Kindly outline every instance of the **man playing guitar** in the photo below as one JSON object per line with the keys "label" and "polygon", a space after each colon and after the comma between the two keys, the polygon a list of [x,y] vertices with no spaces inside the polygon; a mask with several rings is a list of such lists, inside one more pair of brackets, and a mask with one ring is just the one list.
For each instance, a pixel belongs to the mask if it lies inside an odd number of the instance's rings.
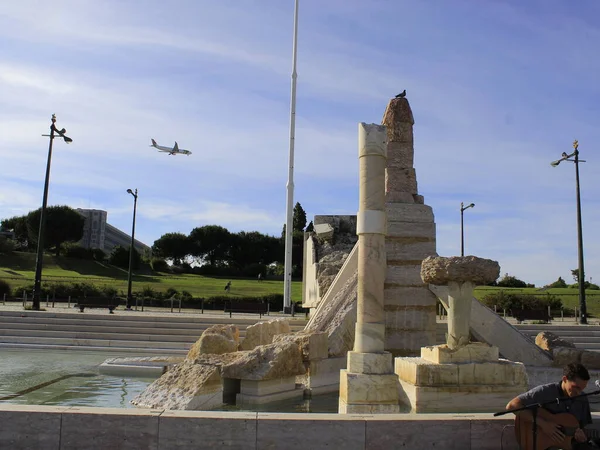
{"label": "man playing guitar", "polygon": [[514,398],[507,404],[506,409],[511,410],[534,404],[543,404],[558,399],[562,399],[538,409],[536,421],[537,425],[537,448],[533,449],[532,438],[532,425],[533,415],[531,409],[526,409],[516,413],[515,425],[518,439],[523,450],[563,449],[581,450],[599,448],[588,443],[588,437],[583,428],[587,425],[592,423],[590,408],[587,397],[572,398],[581,394],[586,387],[590,378],[588,371],[583,365],[576,363],[570,363],[564,369],[561,381],[557,383],[550,383],[536,387]]}

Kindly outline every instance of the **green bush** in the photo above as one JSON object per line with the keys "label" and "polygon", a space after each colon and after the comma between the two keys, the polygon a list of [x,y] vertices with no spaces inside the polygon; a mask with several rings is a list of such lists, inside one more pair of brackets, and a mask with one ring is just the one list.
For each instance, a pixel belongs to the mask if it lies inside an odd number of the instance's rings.
{"label": "green bush", "polygon": [[72,258],[76,258],[80,259],[91,260],[93,259],[93,253],[91,249],[85,248],[79,245],[71,243],[63,244],[63,252],[64,256]]}
{"label": "green bush", "polygon": [[0,296],[7,295],[5,296],[10,296],[12,292],[11,288],[9,283],[3,280],[0,280]]}
{"label": "green bush", "polygon": [[544,309],[550,306],[551,310],[559,310],[563,307],[561,299],[557,295],[547,294],[540,296],[530,294],[512,293],[505,293],[504,291],[500,291],[484,296],[481,301],[485,305],[493,309],[495,305],[499,310],[524,309],[529,310]]}
{"label": "green bush", "polygon": [[107,255],[103,250],[96,248],[94,249],[92,249],[92,256],[94,260],[102,262],[106,260],[107,259]]}
{"label": "green bush", "polygon": [[157,292],[152,287],[148,286],[144,286],[143,290],[142,288],[141,296],[147,298],[156,298],[160,297]]}
{"label": "green bush", "polygon": [[4,253],[5,254],[12,253],[15,249],[17,244],[14,240],[6,238],[5,236],[0,236],[0,254]]}
{"label": "green bush", "polygon": [[155,258],[150,261],[151,269],[157,272],[170,272],[170,267],[167,262],[163,259],[157,258]]}
{"label": "green bush", "polygon": [[165,291],[164,297],[169,299],[172,297],[179,298],[179,293],[176,288],[170,287]]}

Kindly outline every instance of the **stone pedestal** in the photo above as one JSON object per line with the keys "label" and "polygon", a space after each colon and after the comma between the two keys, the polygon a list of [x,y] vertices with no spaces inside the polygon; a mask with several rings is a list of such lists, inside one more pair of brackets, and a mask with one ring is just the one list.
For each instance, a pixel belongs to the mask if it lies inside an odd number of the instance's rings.
{"label": "stone pedestal", "polygon": [[240,391],[236,396],[236,405],[243,407],[258,405],[293,398],[302,399],[304,394],[302,389],[296,389],[296,377],[292,376],[284,379],[266,380],[240,380]]}
{"label": "stone pedestal", "polygon": [[498,359],[498,348],[480,343],[472,343],[453,350],[446,345],[442,345],[423,348],[420,357],[399,357],[395,359],[395,371],[402,385],[400,402],[411,407],[412,411],[418,413],[479,412],[493,412],[503,410],[508,401],[528,389],[528,381],[524,364]]}

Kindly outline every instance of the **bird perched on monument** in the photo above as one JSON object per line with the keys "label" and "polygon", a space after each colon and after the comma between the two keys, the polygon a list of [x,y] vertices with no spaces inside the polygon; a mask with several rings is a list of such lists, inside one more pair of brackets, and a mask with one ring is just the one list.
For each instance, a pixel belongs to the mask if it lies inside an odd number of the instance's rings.
{"label": "bird perched on monument", "polygon": [[406,90],[404,90],[399,94],[394,97],[396,98],[402,98],[406,97]]}

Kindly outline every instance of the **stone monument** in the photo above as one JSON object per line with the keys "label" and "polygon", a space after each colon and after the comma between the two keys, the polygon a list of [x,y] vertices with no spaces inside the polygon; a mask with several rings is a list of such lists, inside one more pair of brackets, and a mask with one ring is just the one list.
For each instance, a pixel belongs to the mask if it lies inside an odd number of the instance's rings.
{"label": "stone monument", "polygon": [[528,389],[528,380],[524,365],[499,358],[498,348],[487,343],[470,343],[470,312],[475,284],[485,284],[498,278],[500,268],[497,262],[472,256],[462,257],[428,257],[422,262],[421,277],[425,283],[448,286],[448,332],[446,344],[422,347],[420,357],[400,357],[395,359],[395,369],[403,389],[401,401],[411,406],[413,412],[489,412],[503,409],[507,400]]}
{"label": "stone monument", "polygon": [[359,209],[357,218],[358,254],[357,315],[356,319],[354,349],[347,354],[347,368],[340,371],[339,413],[399,413],[398,390],[398,378],[393,372],[393,355],[384,350],[385,340],[384,286],[386,262],[385,236],[386,232],[386,219],[385,202],[386,132],[385,126],[361,123],[359,127]]}
{"label": "stone monument", "polygon": [[432,208],[424,204],[424,197],[418,194],[416,174],[414,167],[413,130],[414,120],[410,105],[406,98],[394,98],[387,104],[382,123],[387,127],[387,165],[385,183],[385,196],[388,225],[386,240],[387,263],[384,299],[386,334],[385,348],[396,356],[417,356],[421,347],[435,344],[436,317],[436,298],[420,278],[421,261],[428,256],[436,256],[436,232]]}

